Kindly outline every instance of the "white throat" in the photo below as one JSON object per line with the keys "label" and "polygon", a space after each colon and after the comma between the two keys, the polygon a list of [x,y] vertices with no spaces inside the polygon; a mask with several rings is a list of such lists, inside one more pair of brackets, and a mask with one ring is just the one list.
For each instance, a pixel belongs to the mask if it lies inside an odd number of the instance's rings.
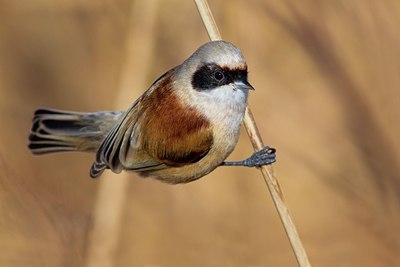
{"label": "white throat", "polygon": [[213,89],[207,90],[197,90],[191,89],[186,91],[185,93],[177,91],[177,93],[181,93],[180,97],[186,104],[195,108],[201,112],[211,123],[215,127],[229,134],[237,135],[239,131],[243,119],[246,106],[247,103],[248,91],[244,91],[236,88],[230,84]]}

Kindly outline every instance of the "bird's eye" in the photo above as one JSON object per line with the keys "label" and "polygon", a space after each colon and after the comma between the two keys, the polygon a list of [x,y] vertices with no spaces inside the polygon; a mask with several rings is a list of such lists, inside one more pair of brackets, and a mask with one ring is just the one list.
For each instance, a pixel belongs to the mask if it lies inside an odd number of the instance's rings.
{"label": "bird's eye", "polygon": [[220,81],[224,79],[224,74],[222,72],[218,71],[217,70],[214,74],[214,78],[218,81]]}

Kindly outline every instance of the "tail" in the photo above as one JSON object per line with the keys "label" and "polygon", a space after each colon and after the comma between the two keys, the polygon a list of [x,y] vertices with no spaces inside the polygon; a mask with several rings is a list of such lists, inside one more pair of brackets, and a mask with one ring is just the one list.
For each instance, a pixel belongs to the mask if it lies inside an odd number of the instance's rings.
{"label": "tail", "polygon": [[33,123],[29,140],[29,148],[33,154],[44,154],[58,152],[75,151],[96,152],[101,143],[118,120],[123,112],[112,112],[108,111],[89,113],[84,113],[64,111],[48,109],[38,109],[34,114]]}

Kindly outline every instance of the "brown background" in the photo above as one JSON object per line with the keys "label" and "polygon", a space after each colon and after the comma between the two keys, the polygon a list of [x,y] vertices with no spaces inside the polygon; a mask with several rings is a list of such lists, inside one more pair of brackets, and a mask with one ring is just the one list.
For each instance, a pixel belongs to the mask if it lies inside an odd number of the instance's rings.
{"label": "brown background", "polygon": [[[375,1],[371,0],[331,1],[308,0],[298,1],[214,1],[210,3],[223,37],[241,47],[248,62],[251,82],[256,88],[249,101],[266,143],[278,149],[278,161],[275,165],[275,171],[281,182],[302,238],[314,266],[398,266],[400,249],[400,160],[399,124],[400,100],[400,1]],[[42,106],[73,110],[90,111],[108,109],[126,109],[128,104],[116,107],[119,81],[123,70],[142,76],[148,85],[166,70],[178,64],[208,39],[193,2],[180,0],[155,2],[154,26],[146,26],[146,15],[140,1],[0,0],[0,266],[83,266],[88,245],[88,236],[99,180],[90,180],[87,173],[94,156],[87,154],[62,154],[40,157],[33,157],[26,147],[33,110]],[[254,169],[220,168],[202,179],[187,185],[172,186],[131,174],[118,244],[114,259],[116,266],[297,266],[266,187],[258,171]],[[150,50],[149,56],[134,58],[140,69],[126,65],[127,40],[134,28],[133,38]],[[242,159],[253,153],[245,132],[230,159]],[[127,103],[131,102],[145,90],[133,85]]]}

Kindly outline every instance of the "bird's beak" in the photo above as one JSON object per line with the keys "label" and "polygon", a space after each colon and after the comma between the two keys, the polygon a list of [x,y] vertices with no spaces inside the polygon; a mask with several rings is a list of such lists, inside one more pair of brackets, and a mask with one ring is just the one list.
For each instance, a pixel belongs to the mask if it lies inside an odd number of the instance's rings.
{"label": "bird's beak", "polygon": [[246,90],[255,90],[253,86],[246,80],[239,80],[241,81],[236,81],[234,82],[235,86],[237,89]]}

